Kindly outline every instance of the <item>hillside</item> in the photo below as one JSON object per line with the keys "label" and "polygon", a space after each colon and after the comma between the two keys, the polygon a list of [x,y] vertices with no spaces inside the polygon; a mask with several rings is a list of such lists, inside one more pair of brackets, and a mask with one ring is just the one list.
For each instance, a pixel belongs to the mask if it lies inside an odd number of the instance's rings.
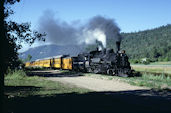
{"label": "hillside", "polygon": [[31,61],[32,60],[34,60],[44,58],[55,56],[63,54],[67,55],[65,54],[67,54],[71,56],[75,56],[76,55],[82,51],[83,51],[83,48],[79,47],[81,46],[71,45],[64,46],[52,45],[45,45],[43,46],[39,46],[34,48],[30,48],[30,49],[22,53],[20,53],[19,57],[22,59],[26,59],[28,55],[31,55],[32,57]]}
{"label": "hillside", "polygon": [[162,60],[166,61],[171,60],[171,24],[167,24],[169,25],[159,27],[154,29],[142,31],[131,33],[122,33],[122,35],[124,38],[122,41],[121,48],[126,50],[126,51],[128,55],[131,59],[137,59],[146,57],[149,58],[156,60]]}

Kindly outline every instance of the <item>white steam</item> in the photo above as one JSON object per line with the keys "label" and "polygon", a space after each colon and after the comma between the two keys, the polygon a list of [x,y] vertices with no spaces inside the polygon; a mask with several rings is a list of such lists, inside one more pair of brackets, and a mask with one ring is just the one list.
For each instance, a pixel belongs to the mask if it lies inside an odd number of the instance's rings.
{"label": "white steam", "polygon": [[97,42],[95,41],[99,41],[102,42],[103,46],[106,47],[106,36],[103,31],[97,28],[98,29],[92,30],[83,30],[83,38],[84,36],[83,40],[84,38],[83,42],[85,42],[85,44],[93,44]]}

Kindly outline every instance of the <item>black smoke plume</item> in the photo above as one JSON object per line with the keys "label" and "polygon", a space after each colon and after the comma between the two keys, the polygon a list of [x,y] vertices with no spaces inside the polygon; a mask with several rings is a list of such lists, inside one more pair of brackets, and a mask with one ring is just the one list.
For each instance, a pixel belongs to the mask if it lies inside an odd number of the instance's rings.
{"label": "black smoke plume", "polygon": [[92,18],[85,24],[81,26],[82,25],[76,27],[72,24],[70,24],[64,21],[62,21],[59,19],[55,18],[55,13],[54,15],[53,11],[48,10],[44,12],[39,21],[39,30],[47,33],[47,37],[46,41],[49,43],[55,44],[58,45],[83,45],[92,44],[100,41],[103,45],[103,47],[106,47],[106,45],[110,39],[115,39],[115,41],[119,41],[120,43],[121,39],[120,34],[119,35],[120,30],[119,28],[113,19],[106,18],[102,16],[96,16]]}

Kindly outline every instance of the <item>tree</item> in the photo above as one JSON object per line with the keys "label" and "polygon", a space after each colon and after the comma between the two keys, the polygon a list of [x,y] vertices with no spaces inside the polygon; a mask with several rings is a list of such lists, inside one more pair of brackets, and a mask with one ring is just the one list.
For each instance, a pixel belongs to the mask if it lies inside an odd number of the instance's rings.
{"label": "tree", "polygon": [[0,57],[1,55],[0,62],[0,84],[0,99],[1,103],[0,107],[2,107],[0,112],[2,113],[3,111],[3,105],[4,87],[4,75],[7,69],[7,67],[11,67],[9,68],[14,69],[20,63],[16,63],[20,61],[18,59],[18,55],[17,51],[22,48],[21,42],[25,42],[31,45],[32,44],[33,44],[36,39],[40,40],[45,41],[44,35],[45,36],[46,34],[44,33],[42,34],[36,31],[32,31],[30,28],[31,24],[29,23],[25,23],[19,24],[10,20],[8,22],[7,19],[13,12],[10,7],[10,5],[12,5],[21,0],[1,0],[0,3],[0,42]]}
{"label": "tree", "polygon": [[3,104],[4,97],[3,99],[4,95],[3,93],[4,91],[4,73],[6,69],[5,62],[4,63],[5,59],[4,61],[6,55],[4,54],[6,53],[4,47],[6,47],[5,44],[7,41],[5,35],[4,20],[4,1],[2,1],[4,0],[0,1],[0,16],[1,14],[0,19],[0,63],[1,61],[0,66],[0,112],[3,113],[3,106],[4,102]]}
{"label": "tree", "polygon": [[29,53],[27,57],[25,60],[26,61],[31,61],[32,57]]}
{"label": "tree", "polygon": [[16,63],[18,60],[18,55],[17,51],[22,48],[22,47],[21,43],[25,42],[31,45],[32,44],[33,44],[36,39],[39,40],[45,41],[45,38],[43,36],[47,35],[44,33],[42,34],[37,31],[33,31],[30,29],[31,25],[30,23],[23,23],[19,24],[15,22],[11,21],[7,21],[7,18],[14,12],[10,9],[10,5],[14,4],[15,2],[19,2],[19,0],[6,0],[5,5],[5,23],[6,37],[8,41],[8,52],[9,50],[7,57],[8,66],[12,69],[15,69],[13,68],[17,67],[18,63]]}

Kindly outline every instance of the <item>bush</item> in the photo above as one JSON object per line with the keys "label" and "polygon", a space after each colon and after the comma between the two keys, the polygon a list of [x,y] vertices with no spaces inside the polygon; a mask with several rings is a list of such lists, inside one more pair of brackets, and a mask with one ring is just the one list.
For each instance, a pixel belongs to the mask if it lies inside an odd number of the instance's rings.
{"label": "bush", "polygon": [[150,62],[157,62],[159,60],[156,58],[152,58],[151,57]]}
{"label": "bush", "polygon": [[14,70],[8,69],[7,74],[6,73],[5,78],[10,79],[22,79],[26,77],[26,75],[25,71],[16,69]]}
{"label": "bush", "polygon": [[146,64],[144,65],[150,64],[151,60],[148,58],[142,58],[141,61],[142,64]]}
{"label": "bush", "polygon": [[146,60],[148,61],[144,61],[141,63],[146,64],[144,65],[150,64],[150,60]]}
{"label": "bush", "polygon": [[137,64],[141,62],[137,59],[132,59],[131,58],[130,63],[135,64]]}
{"label": "bush", "polygon": [[166,62],[169,61],[169,58],[167,57],[162,60]]}

